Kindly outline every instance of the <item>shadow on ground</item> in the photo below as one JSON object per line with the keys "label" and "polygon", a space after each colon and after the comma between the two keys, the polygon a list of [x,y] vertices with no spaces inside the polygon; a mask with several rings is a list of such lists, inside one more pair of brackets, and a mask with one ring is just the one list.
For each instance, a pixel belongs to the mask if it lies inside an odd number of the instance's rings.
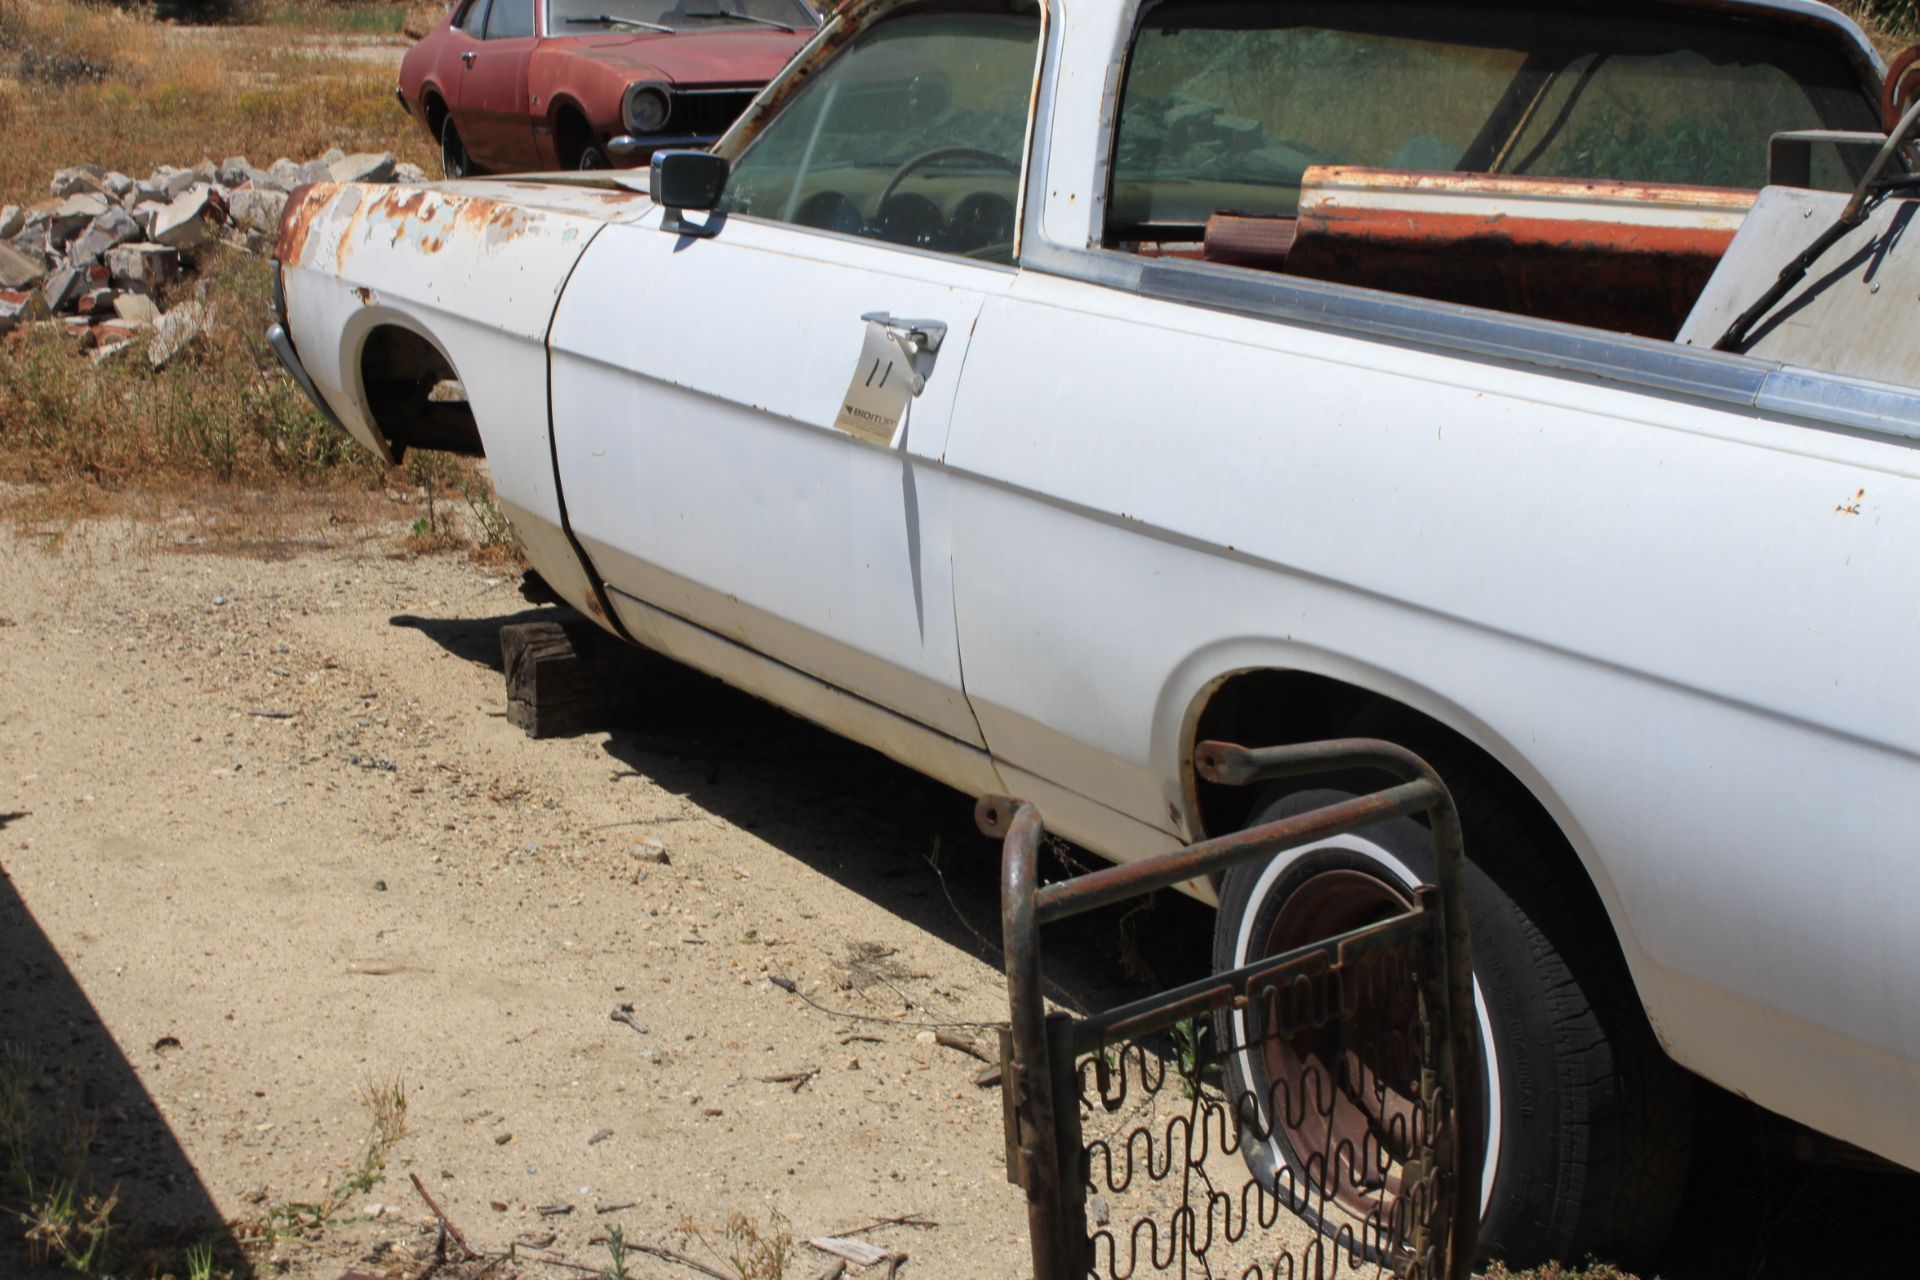
{"label": "shadow on ground", "polygon": [[[145,1088],[130,1058],[150,1059],[178,1045],[120,1045],[115,1039],[0,864],[0,1129],[0,1142],[9,1166],[0,1169],[0,1207],[22,1210],[21,1164],[36,1168],[43,1187],[78,1173],[98,1192],[118,1194],[109,1253],[99,1271],[142,1276],[154,1267],[184,1274],[178,1259],[185,1247],[207,1242],[235,1276],[252,1275],[178,1140]],[[0,1276],[35,1276],[22,1238],[27,1224],[0,1221]],[[31,814],[0,814],[0,828],[30,830]]]}
{"label": "shadow on ground", "polygon": [[[621,679],[641,684],[640,711],[608,726],[607,753],[639,775],[744,829],[900,918],[996,967],[1000,965],[999,846],[973,827],[973,797],[965,796],[870,751],[677,664],[637,650]],[[1837,1276],[1911,1274],[1911,1246],[1898,1226],[1920,1199],[1920,1174],[1800,1159],[1806,1131],[1709,1087],[1700,1109],[1695,1161],[1673,1242],[1646,1274],[1664,1280],[1828,1280]],[[1105,1008],[1168,984],[1201,977],[1210,965],[1212,911],[1182,896],[1162,893],[1145,904],[1117,907],[1049,927],[1043,938],[1053,998],[1080,1009]],[[459,657],[500,669],[499,627],[543,616],[537,609],[485,620],[392,619],[420,631]],[[1100,862],[1066,844],[1054,844],[1041,871],[1047,881]]]}

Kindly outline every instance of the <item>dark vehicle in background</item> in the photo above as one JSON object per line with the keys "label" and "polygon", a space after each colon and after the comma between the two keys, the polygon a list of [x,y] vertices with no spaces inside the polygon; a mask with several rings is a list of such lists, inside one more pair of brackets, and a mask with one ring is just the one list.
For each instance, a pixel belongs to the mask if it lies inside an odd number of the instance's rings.
{"label": "dark vehicle in background", "polygon": [[657,148],[709,145],[818,28],[819,14],[804,0],[457,0],[437,28],[406,53],[397,92],[402,104],[440,144],[445,176],[643,165]]}

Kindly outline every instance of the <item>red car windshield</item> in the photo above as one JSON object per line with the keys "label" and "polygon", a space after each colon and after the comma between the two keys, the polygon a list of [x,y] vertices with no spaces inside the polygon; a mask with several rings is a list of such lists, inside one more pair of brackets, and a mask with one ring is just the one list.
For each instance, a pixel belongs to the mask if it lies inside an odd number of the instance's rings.
{"label": "red car windshield", "polygon": [[767,28],[785,27],[806,33],[817,25],[814,11],[801,0],[548,0],[548,31],[550,35],[576,35],[596,30],[680,30],[690,28],[708,29],[731,26]]}

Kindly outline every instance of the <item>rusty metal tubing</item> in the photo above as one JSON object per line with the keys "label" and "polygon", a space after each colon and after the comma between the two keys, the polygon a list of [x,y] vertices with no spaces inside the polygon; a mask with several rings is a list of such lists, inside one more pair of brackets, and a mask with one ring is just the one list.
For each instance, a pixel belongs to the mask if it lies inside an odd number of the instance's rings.
{"label": "rusty metal tubing", "polygon": [[[1219,742],[1200,743],[1194,753],[1196,775],[1221,785],[1244,786],[1291,776],[1358,769],[1381,771],[1402,780],[1392,787],[1122,867],[1108,868],[1040,889],[1036,857],[1044,828],[1034,807],[1005,797],[983,797],[975,812],[981,831],[1004,840],[1003,922],[1014,1050],[1005,1086],[1018,1091],[1019,1145],[1035,1255],[1035,1280],[1068,1280],[1085,1274],[1085,1221],[1079,1183],[1064,1182],[1060,1143],[1077,1139],[1077,1112],[1064,1123],[1056,1114],[1058,1100],[1072,1095],[1071,1062],[1051,1063],[1053,1055],[1069,1056],[1095,1029],[1065,1021],[1050,1027],[1042,994],[1038,926],[1201,877],[1295,846],[1397,817],[1425,813],[1433,837],[1442,921],[1439,939],[1448,1000],[1432,1012],[1434,1037],[1447,1048],[1440,1061],[1440,1087],[1455,1109],[1449,1156],[1457,1180],[1444,1274],[1451,1280],[1470,1280],[1479,1219],[1484,1101],[1477,1034],[1457,1034],[1448,1011],[1475,1009],[1466,901],[1464,844],[1457,811],[1442,779],[1422,758],[1398,744],[1372,739],[1350,739],[1255,749]],[[1173,994],[1183,999],[1232,998],[1234,981],[1248,973],[1216,976]],[[1110,1011],[1128,1022],[1147,1022],[1146,1007]],[[1408,923],[1402,916],[1363,933],[1382,935]]]}
{"label": "rusty metal tubing", "polygon": [[1439,783],[1438,775],[1417,754],[1397,744],[1377,739],[1356,738],[1330,740],[1255,749],[1218,741],[1201,742],[1194,750],[1193,763],[1196,773],[1206,781],[1238,787],[1297,775],[1351,769],[1377,769],[1405,780],[1424,779]]}
{"label": "rusty metal tubing", "polygon": [[1136,1038],[1244,1001],[1263,979],[1292,968],[1313,956],[1323,957],[1329,966],[1345,958],[1387,946],[1399,945],[1405,937],[1431,929],[1424,912],[1416,909],[1362,928],[1261,959],[1233,971],[1213,975],[1075,1021],[1073,1045],[1076,1054],[1096,1052],[1113,1041]]}
{"label": "rusty metal tubing", "polygon": [[1003,1088],[1013,1091],[1021,1183],[1026,1195],[1037,1280],[1079,1280],[1059,1225],[1072,1210],[1072,1198],[1063,1180],[1057,1128],[1055,1071],[1050,1067],[1048,1020],[1042,986],[1041,960],[1035,902],[1038,877],[1038,850],[1044,830],[1039,811],[1030,805],[990,797],[979,802],[977,817],[982,830],[1004,834],[1002,901],[1004,958],[1008,980],[1013,1054],[1003,1068]]}
{"label": "rusty metal tubing", "polygon": [[1216,838],[1135,863],[1106,868],[1045,887],[1036,896],[1038,923],[1046,924],[1218,872],[1308,842],[1430,809],[1439,793],[1437,782],[1420,779],[1313,811]]}

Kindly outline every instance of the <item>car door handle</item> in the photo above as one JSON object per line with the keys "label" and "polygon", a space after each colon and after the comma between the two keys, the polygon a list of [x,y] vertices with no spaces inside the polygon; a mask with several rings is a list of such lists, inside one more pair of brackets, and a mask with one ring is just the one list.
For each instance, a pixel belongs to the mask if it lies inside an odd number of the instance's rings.
{"label": "car door handle", "polygon": [[469,68],[473,65],[477,57],[477,52],[469,51],[461,55],[462,62]]}
{"label": "car door handle", "polygon": [[[930,354],[938,351],[947,333],[947,324],[937,321],[896,318],[886,311],[874,311],[863,314],[862,320],[881,325],[896,342],[912,343],[916,349]],[[910,357],[916,351],[907,351]]]}

